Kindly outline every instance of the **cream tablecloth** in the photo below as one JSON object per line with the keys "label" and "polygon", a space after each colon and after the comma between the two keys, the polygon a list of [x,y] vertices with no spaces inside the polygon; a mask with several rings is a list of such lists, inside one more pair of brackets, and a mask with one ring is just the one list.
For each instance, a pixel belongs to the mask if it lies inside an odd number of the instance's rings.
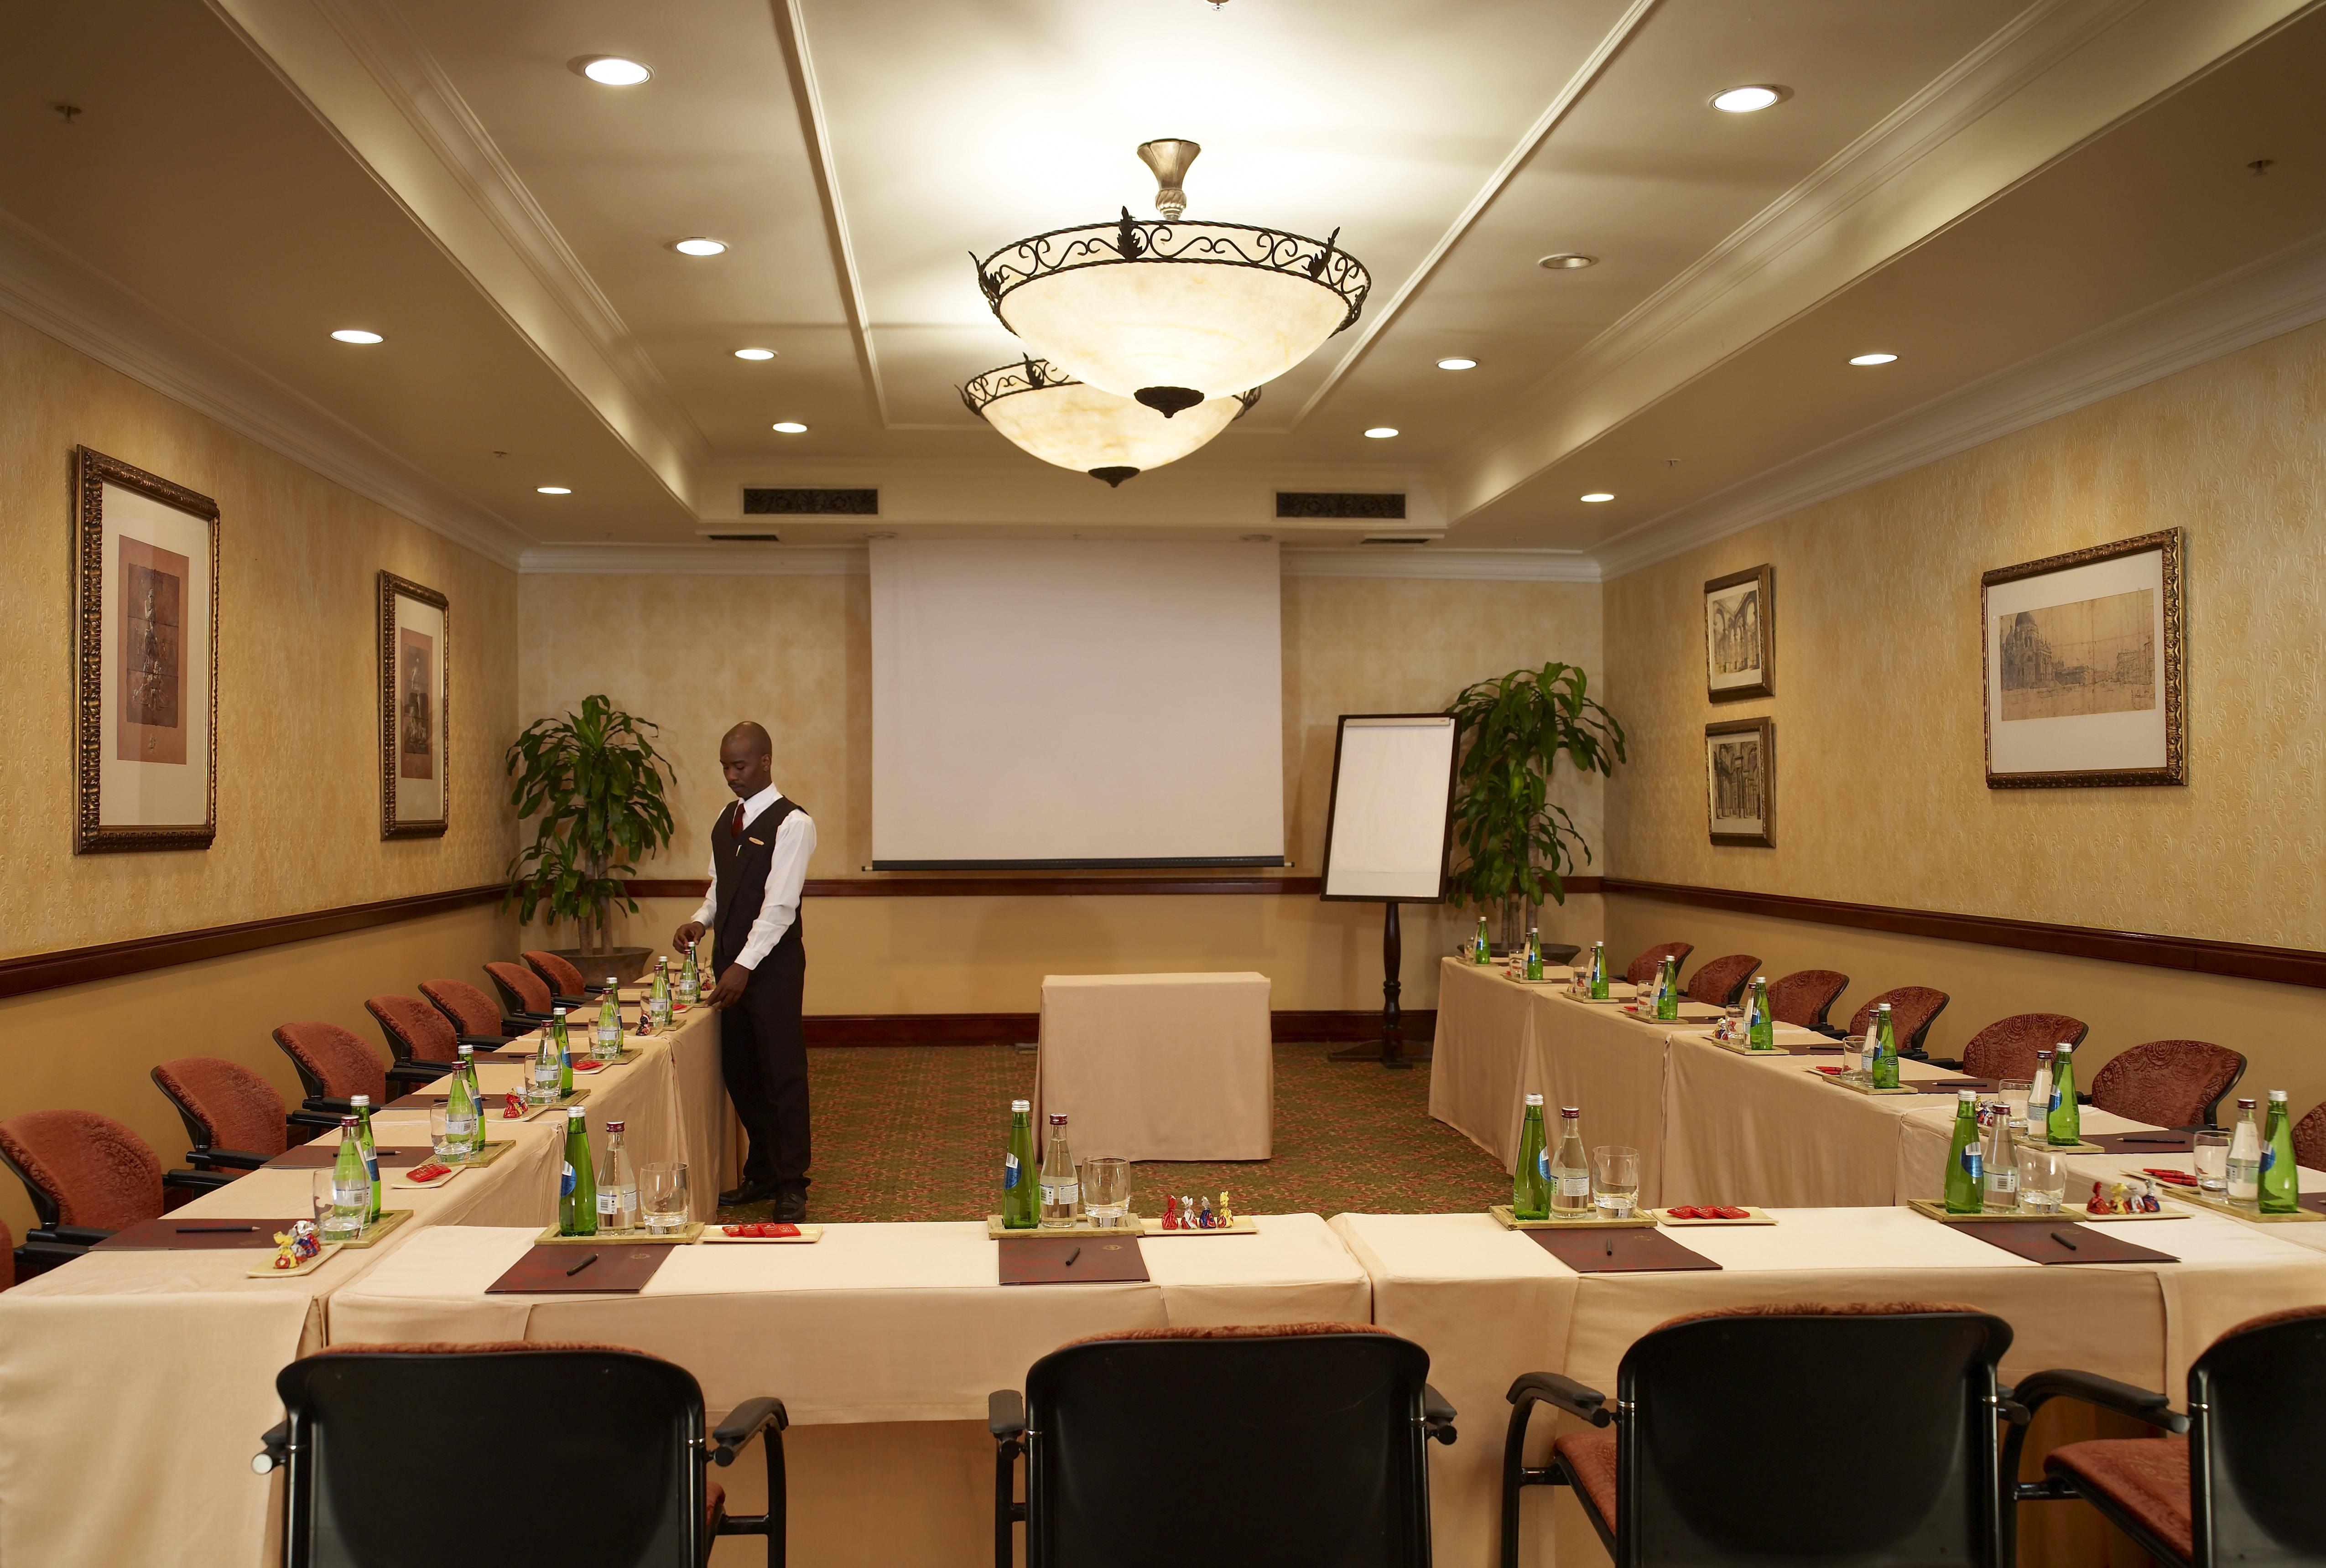
{"label": "cream tablecloth", "polygon": [[1104,976],[1050,976],[1044,979],[1036,1095],[1037,1158],[1046,1140],[1044,1118],[1056,1111],[1068,1114],[1072,1146],[1077,1157],[1113,1155],[1134,1160],[1197,1161],[1267,1159],[1272,1152],[1273,1082],[1269,979],[1250,972]]}

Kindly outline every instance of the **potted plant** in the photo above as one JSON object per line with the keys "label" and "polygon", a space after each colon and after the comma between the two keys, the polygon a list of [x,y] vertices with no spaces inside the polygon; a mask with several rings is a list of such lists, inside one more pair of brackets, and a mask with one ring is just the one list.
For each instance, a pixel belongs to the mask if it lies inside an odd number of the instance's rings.
{"label": "potted plant", "polygon": [[591,695],[563,719],[537,720],[522,733],[505,754],[506,771],[516,780],[510,798],[521,819],[538,816],[533,840],[512,859],[502,908],[520,905],[520,919],[530,923],[539,912],[553,931],[563,922],[575,924],[581,947],[557,950],[592,978],[612,973],[627,983],[640,977],[652,949],[611,946],[613,906],[637,911],[623,880],[644,855],[668,846],[674,823],[665,795],[665,773],[671,767],[647,738],[658,727],[615,708],[604,695]]}
{"label": "potted plant", "polygon": [[1625,756],[1624,728],[1588,691],[1587,678],[1582,668],[1553,661],[1536,670],[1521,670],[1464,689],[1446,711],[1456,720],[1460,757],[1452,825],[1464,858],[1450,876],[1456,902],[1499,911],[1505,951],[1524,938],[1526,909],[1549,900],[1564,904],[1566,877],[1592,855],[1567,811],[1549,801],[1554,766],[1561,755],[1584,772],[1610,775]]}

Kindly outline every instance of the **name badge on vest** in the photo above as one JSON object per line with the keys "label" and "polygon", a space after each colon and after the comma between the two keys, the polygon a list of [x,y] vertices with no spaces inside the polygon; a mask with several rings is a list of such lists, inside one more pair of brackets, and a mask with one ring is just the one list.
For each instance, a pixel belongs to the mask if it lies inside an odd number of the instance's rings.
{"label": "name badge on vest", "polygon": [[765,841],[755,837],[751,837],[747,840],[755,846],[765,847]]}

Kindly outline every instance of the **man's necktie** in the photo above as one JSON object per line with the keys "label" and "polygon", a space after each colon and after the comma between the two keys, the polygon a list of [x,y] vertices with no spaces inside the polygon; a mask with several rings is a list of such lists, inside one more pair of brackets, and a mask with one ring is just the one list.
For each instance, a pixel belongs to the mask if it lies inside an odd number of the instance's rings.
{"label": "man's necktie", "polygon": [[730,837],[740,843],[746,824],[745,803],[739,800],[734,806]]}

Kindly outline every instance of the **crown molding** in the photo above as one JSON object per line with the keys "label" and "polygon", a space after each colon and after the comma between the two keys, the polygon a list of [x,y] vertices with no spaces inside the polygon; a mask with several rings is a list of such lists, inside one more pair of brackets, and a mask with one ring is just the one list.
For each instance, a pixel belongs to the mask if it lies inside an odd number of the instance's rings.
{"label": "crown molding", "polygon": [[687,543],[652,544],[599,543],[533,545],[525,550],[517,569],[524,575],[838,576],[868,574],[870,552],[864,545],[813,545]]}
{"label": "crown molding", "polygon": [[97,273],[14,216],[0,211],[0,311],[238,434],[502,566],[516,567],[526,537],[505,519],[444,487],[340,417],[135,293]]}
{"label": "crown molding", "polygon": [[[1593,557],[1581,552],[1549,550],[1445,549],[1433,545],[1419,547],[1370,546],[1348,548],[1286,546],[1280,555],[1282,575],[1289,578],[1347,578],[1572,582],[1596,583],[1603,580],[1600,565]],[[1388,529],[1395,525],[1377,523],[1376,527]]]}
{"label": "crown molding", "polygon": [[1683,508],[1648,520],[1596,548],[1605,576],[1612,579],[1740,532],[2326,319],[2326,230],[2281,252],[2164,301]]}

